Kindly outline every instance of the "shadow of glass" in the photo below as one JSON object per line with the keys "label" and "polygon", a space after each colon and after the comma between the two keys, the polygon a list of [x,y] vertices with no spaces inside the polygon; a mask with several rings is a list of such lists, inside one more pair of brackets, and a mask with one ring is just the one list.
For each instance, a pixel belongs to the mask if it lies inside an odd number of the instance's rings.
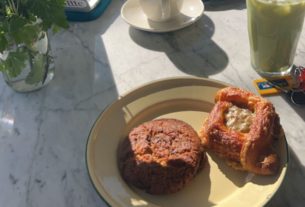
{"label": "shadow of glass", "polygon": [[286,140],[287,138],[283,135],[284,136],[280,136],[277,141],[273,144],[273,148],[280,159],[280,166],[277,174],[269,176],[254,176],[251,182],[260,185],[267,185],[275,183],[281,176],[284,169],[285,167],[286,169],[289,161],[289,152],[288,145]]}
{"label": "shadow of glass", "polygon": [[221,158],[212,152],[208,153],[215,163],[217,163],[218,167],[228,179],[232,181],[235,185],[241,187],[247,183],[248,182],[250,182],[261,186],[273,184],[277,182],[279,178],[283,175],[282,171],[287,165],[289,159],[288,157],[287,144],[284,136],[278,140],[274,145],[274,149],[279,156],[280,158],[280,168],[277,174],[264,176],[265,175],[255,175],[255,174],[243,171],[236,170],[229,166],[224,159]]}
{"label": "shadow of glass", "polygon": [[296,206],[303,206],[304,204],[305,197],[304,193],[305,179],[305,168],[300,161],[294,151],[290,148],[289,149],[290,154],[287,172],[287,173],[283,182],[281,186],[277,192],[268,203],[265,207],[271,207],[275,206],[279,207]]}
{"label": "shadow of glass", "polygon": [[233,10],[241,10],[246,9],[246,4],[245,0],[206,0],[204,1],[203,1],[205,6],[205,10],[208,11],[216,11]]}
{"label": "shadow of glass", "polygon": [[[27,181],[30,191],[26,194],[28,202],[24,205],[33,206],[44,199],[48,200],[49,192],[49,188],[44,189],[46,193],[37,199],[30,199],[41,192],[41,188],[35,184],[35,177],[43,177],[46,183],[50,183],[57,188],[66,188],[67,191],[62,193],[62,196],[56,197],[57,194],[52,195],[59,203],[74,206],[80,205],[85,206],[103,206],[105,205],[99,197],[90,183],[87,172],[85,169],[85,149],[88,133],[92,125],[101,111],[110,103],[118,97],[118,93],[112,73],[104,41],[101,35],[107,30],[119,14],[118,10],[121,6],[120,1],[113,1],[102,16],[94,21],[81,23],[71,23],[69,29],[61,32],[52,37],[51,44],[53,52],[55,56],[55,76],[52,82],[38,93],[27,95],[31,97],[35,95],[43,98],[36,110],[42,110],[36,118],[39,123],[39,128],[37,134],[37,141],[33,153],[33,159],[31,164],[31,168],[28,173],[33,176]],[[65,177],[68,174],[73,183],[77,183],[84,188],[79,189],[72,194],[68,192],[74,191],[74,185],[67,185],[61,179],[53,180],[51,174],[60,177],[62,169],[65,171]],[[56,163],[51,167],[42,167],[45,163]],[[22,117],[15,117],[19,120],[23,120],[24,113],[20,113]],[[85,197],[82,201],[78,201],[79,196]],[[72,199],[68,204],[66,198]],[[66,161],[70,165],[64,165]],[[74,171],[77,171],[74,178]]]}
{"label": "shadow of glass", "polygon": [[276,174],[278,175],[270,176],[254,176],[252,180],[251,181],[251,182],[262,186],[265,185],[269,185],[275,183],[278,179],[280,175],[281,174]]}
{"label": "shadow of glass", "polygon": [[291,101],[290,97],[285,94],[282,94],[280,95],[289,105],[296,113],[297,114],[305,121],[305,105],[297,105],[291,102]]}
{"label": "shadow of glass", "polygon": [[220,73],[227,66],[229,59],[227,55],[211,38],[215,30],[215,26],[211,19],[208,16],[205,15],[194,24],[186,28],[174,32],[164,33],[151,33],[138,30],[130,27],[129,32],[130,36],[135,43],[145,48],[156,51],[164,52],[176,67],[185,73],[197,76],[207,77],[214,74]]}
{"label": "shadow of glass", "polygon": [[[57,70],[52,84],[46,88],[51,98],[57,97],[59,99],[47,101],[51,108],[62,108],[64,104],[76,110],[90,109],[91,110],[101,111],[119,96],[116,87],[104,42],[102,36],[119,15],[117,11],[121,6],[122,2],[113,1],[99,18],[94,21],[80,23],[76,22],[70,23],[68,30],[56,35],[56,41],[52,45],[56,55],[56,62],[61,64],[56,66]],[[64,43],[59,45],[57,42]]]}

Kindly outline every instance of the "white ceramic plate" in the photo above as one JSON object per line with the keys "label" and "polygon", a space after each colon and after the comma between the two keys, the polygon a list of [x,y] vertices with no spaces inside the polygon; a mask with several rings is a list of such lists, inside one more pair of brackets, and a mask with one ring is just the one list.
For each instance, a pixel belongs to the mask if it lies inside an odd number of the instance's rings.
{"label": "white ceramic plate", "polygon": [[140,7],[138,0],[127,0],[124,4],[121,9],[121,16],[127,23],[136,28],[141,30],[153,32],[167,32],[177,30],[185,27],[197,21],[202,15],[204,10],[204,6],[201,0],[190,0],[184,1],[181,11],[180,15],[175,18],[165,22],[155,22],[148,20],[146,16]]}
{"label": "white ceramic plate", "polygon": [[226,165],[224,161],[212,155],[208,155],[208,165],[183,189],[177,193],[169,195],[155,196],[147,194],[140,190],[128,186],[121,177],[117,165],[117,148],[121,140],[126,137],[129,131],[134,127],[146,121],[161,117],[165,117],[181,119],[190,124],[198,131],[203,121],[211,110],[214,104],[214,97],[217,90],[227,85],[215,80],[184,77],[163,80],[146,85],[131,92],[122,97],[111,105],[99,116],[90,133],[87,145],[87,151],[86,155],[88,171],[93,184],[100,195],[110,206],[118,207],[127,206],[141,207],[152,206],[179,207],[192,206],[192,207],[207,206],[263,206],[272,196],[280,186],[286,173],[288,152],[285,137],[280,138],[278,143],[277,150],[281,158],[281,169],[277,176],[258,176],[248,173],[234,170]]}

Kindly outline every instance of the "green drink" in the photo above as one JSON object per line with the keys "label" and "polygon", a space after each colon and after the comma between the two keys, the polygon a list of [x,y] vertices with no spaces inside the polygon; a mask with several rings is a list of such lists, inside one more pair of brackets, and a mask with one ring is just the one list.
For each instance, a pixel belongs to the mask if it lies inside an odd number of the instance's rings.
{"label": "green drink", "polygon": [[248,28],[250,44],[251,62],[252,66],[258,73],[264,77],[280,76],[289,73],[292,66],[297,45],[302,29],[305,12],[305,0],[247,0],[248,20]]}

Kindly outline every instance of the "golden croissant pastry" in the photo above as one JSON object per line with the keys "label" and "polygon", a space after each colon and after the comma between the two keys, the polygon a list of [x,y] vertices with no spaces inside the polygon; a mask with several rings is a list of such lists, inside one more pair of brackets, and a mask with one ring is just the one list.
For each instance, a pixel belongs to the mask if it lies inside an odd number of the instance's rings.
{"label": "golden croissant pastry", "polygon": [[265,99],[239,88],[228,87],[218,91],[215,98],[215,105],[204,124],[200,132],[200,136],[203,142],[204,147],[214,152],[221,157],[227,160],[229,165],[236,169],[245,170],[256,174],[267,175],[271,175],[276,173],[279,167],[279,159],[277,155],[272,149],[272,145],[280,131],[279,118],[272,104]]}

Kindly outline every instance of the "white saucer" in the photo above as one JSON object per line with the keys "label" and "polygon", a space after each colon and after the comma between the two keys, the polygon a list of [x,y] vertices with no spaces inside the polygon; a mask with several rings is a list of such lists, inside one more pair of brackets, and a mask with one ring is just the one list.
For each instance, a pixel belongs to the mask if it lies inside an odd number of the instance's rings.
{"label": "white saucer", "polygon": [[181,11],[180,15],[173,19],[169,20],[165,22],[156,22],[148,20],[146,16],[143,12],[139,4],[138,0],[127,0],[124,4],[121,9],[121,16],[127,23],[136,28],[141,30],[153,32],[167,32],[177,30],[185,27],[190,25],[198,20],[202,15],[204,10],[204,6],[201,0],[190,0],[184,1]]}

